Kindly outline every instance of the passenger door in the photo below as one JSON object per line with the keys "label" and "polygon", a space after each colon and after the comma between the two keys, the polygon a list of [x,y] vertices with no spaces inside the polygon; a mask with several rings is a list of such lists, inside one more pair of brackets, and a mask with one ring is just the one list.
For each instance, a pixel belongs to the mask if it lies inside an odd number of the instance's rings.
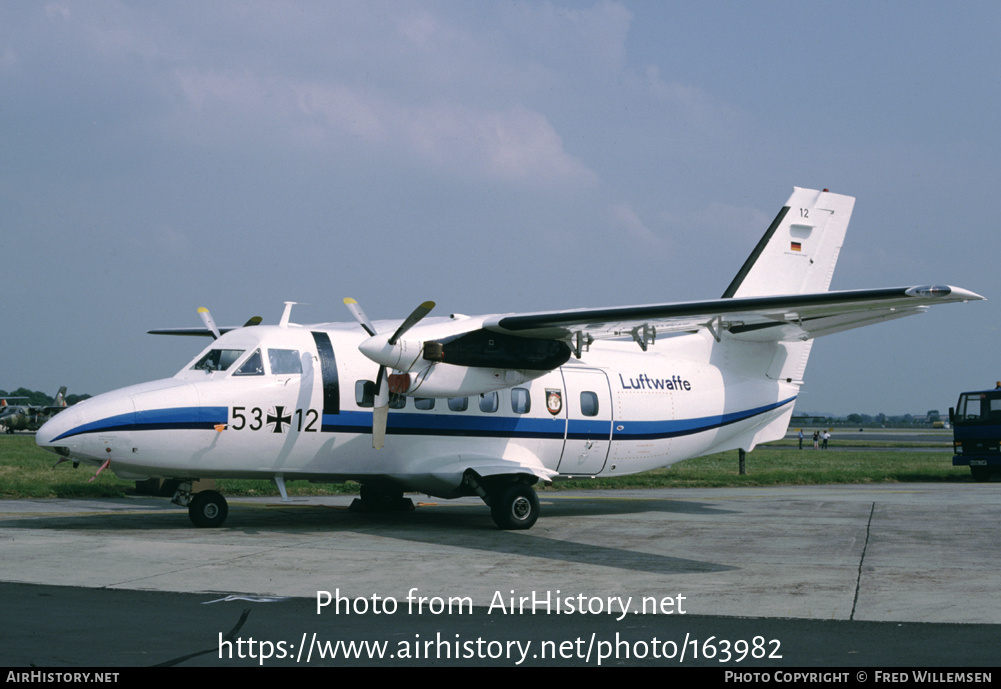
{"label": "passenger door", "polygon": [[565,406],[568,417],[566,440],[558,470],[563,475],[596,475],[603,469],[609,452],[613,418],[610,388],[606,373],[602,370],[562,367],[562,372],[566,394]]}

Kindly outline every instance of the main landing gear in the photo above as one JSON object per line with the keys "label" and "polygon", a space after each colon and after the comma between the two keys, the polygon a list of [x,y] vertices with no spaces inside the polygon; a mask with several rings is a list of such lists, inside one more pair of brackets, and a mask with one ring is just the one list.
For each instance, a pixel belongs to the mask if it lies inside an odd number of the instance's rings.
{"label": "main landing gear", "polygon": [[490,496],[491,515],[498,528],[505,530],[522,530],[531,528],[537,521],[540,509],[537,494],[532,487],[523,483],[514,483],[503,487]]}
{"label": "main landing gear", "polygon": [[531,528],[538,520],[540,509],[538,497],[534,489],[526,480],[520,477],[481,477],[471,470],[467,470],[464,476],[464,485],[467,490],[479,496],[491,509],[491,515],[497,527],[503,530],[523,530]]}
{"label": "main landing gear", "polygon": [[196,526],[202,528],[213,528],[220,527],[225,521],[228,515],[228,504],[223,495],[213,490],[202,491],[194,494],[190,492],[191,483],[181,483],[173,497],[172,503],[188,507],[190,521]]}

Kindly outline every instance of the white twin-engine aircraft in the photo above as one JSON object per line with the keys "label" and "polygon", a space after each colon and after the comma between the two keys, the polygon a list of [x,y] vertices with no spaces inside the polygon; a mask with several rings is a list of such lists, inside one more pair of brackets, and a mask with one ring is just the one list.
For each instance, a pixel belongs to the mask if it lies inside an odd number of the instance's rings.
{"label": "white twin-engine aircraft", "polygon": [[853,197],[796,188],[720,300],[504,315],[426,317],[435,304],[425,301],[404,322],[371,322],[354,299],[343,300],[357,322],[300,325],[289,322],[289,303],[278,325],[260,325],[259,317],[236,329],[219,329],[205,309],[199,309],[206,328],[155,330],[155,334],[214,335],[215,341],[174,377],[102,394],[67,408],[37,431],[37,443],[69,460],[94,464],[126,479],[167,478],[181,481],[172,501],[187,508],[194,525],[221,526],[229,511],[224,497],[214,490],[191,492],[196,478],[273,478],[286,501],[285,481],[360,482],[362,508],[401,508],[406,490],[447,498],[478,495],[490,506],[493,519],[501,529],[530,529],[540,512],[533,484],[571,477],[621,476],[666,466],[693,457],[737,448],[747,450],[785,435],[815,337],[922,312],[927,305],[983,299],[970,291],[947,286],[924,286],[827,292],[854,205]]}

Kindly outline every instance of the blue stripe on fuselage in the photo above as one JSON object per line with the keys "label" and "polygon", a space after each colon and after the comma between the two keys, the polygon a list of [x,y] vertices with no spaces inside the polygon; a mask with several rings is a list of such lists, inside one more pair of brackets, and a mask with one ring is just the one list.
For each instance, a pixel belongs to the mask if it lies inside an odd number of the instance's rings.
{"label": "blue stripe on fuselage", "polygon": [[[460,414],[437,414],[392,412],[389,416],[387,434],[410,435],[563,439],[565,430],[570,439],[593,439],[608,435],[611,421],[595,419],[570,419],[568,428],[564,429],[564,419],[560,417],[464,416]],[[213,429],[215,425],[228,423],[228,407],[186,407],[143,411],[113,416],[76,427],[55,438],[51,442],[81,434],[119,431],[198,429]],[[792,403],[795,396],[779,402],[744,411],[691,419],[647,421],[616,420],[612,440],[650,440],[692,435],[747,420]],[[372,412],[343,411],[337,415],[324,414],[321,431],[329,433],[372,433]]]}
{"label": "blue stripe on fuselage", "polygon": [[692,419],[655,421],[617,421],[612,440],[638,440],[659,439],[691,435],[711,430],[747,420],[759,415],[772,411],[795,401],[795,396],[779,402],[744,411]]}
{"label": "blue stripe on fuselage", "polygon": [[141,411],[116,415],[78,426],[53,439],[50,443],[69,437],[83,434],[104,432],[176,429],[211,429],[218,424],[226,424],[228,420],[228,407],[183,407]]}
{"label": "blue stripe on fuselage", "polygon": [[[434,415],[390,412],[387,429],[387,434],[535,438],[564,438],[563,418],[461,416],[457,415]],[[795,396],[779,402],[744,411],[691,419],[647,421],[617,421],[611,435],[613,440],[644,440],[677,437],[696,434],[740,422],[782,407],[795,401]],[[322,427],[323,432],[371,433],[372,416],[370,412],[343,412],[338,415],[324,415]],[[571,439],[593,439],[609,435],[610,420],[570,419],[566,435]]]}

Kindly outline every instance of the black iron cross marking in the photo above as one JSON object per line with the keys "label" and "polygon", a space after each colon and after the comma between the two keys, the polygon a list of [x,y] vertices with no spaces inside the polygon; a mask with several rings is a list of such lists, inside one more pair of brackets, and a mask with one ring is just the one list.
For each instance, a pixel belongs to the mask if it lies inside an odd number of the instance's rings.
{"label": "black iron cross marking", "polygon": [[268,425],[274,424],[274,433],[283,433],[284,429],[283,425],[286,424],[291,425],[291,414],[284,414],[284,406],[277,406],[273,408],[274,412],[273,414],[269,411],[266,420]]}

